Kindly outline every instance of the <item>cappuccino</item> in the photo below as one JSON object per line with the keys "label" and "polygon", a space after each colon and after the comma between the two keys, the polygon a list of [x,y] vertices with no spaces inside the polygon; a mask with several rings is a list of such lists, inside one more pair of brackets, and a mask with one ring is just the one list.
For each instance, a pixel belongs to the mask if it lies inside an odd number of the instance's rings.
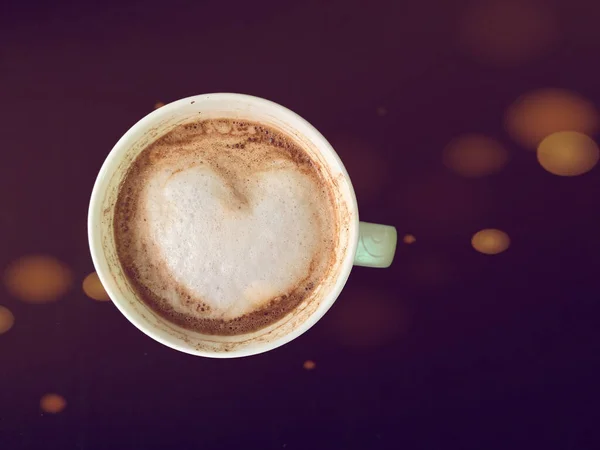
{"label": "cappuccino", "polygon": [[120,187],[113,222],[117,254],[124,273],[138,297],[158,314],[176,325],[205,334],[220,335],[236,335],[252,332],[279,321],[304,301],[311,299],[335,262],[338,228],[336,206],[331,185],[318,162],[291,137],[279,130],[258,123],[229,119],[215,119],[180,125],[145,148],[132,163]]}

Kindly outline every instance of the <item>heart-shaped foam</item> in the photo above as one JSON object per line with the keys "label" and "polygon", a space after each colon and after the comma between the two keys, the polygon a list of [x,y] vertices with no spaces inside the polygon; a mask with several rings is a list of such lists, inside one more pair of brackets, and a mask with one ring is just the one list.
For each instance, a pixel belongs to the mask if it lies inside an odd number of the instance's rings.
{"label": "heart-shaped foam", "polygon": [[145,206],[150,235],[172,277],[210,307],[208,317],[233,318],[247,313],[298,284],[307,275],[320,240],[318,212],[311,197],[318,188],[313,179],[299,171],[284,165],[276,169],[252,173],[235,187],[208,166],[198,165],[178,171],[166,170],[153,178],[147,186]]}

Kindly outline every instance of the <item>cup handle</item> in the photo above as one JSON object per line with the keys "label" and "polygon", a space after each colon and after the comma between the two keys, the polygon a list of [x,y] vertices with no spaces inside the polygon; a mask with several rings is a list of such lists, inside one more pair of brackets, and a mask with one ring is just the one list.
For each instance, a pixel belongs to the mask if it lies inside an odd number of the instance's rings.
{"label": "cup handle", "polygon": [[391,265],[395,253],[397,242],[397,234],[396,229],[392,226],[364,222],[360,222],[359,227],[359,236],[358,245],[354,261],[354,265],[367,267],[386,268]]}

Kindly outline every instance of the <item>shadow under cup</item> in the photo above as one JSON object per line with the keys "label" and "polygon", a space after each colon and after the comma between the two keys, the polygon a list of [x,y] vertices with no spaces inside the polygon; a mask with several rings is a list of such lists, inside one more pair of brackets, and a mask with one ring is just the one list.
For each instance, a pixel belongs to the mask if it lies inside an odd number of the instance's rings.
{"label": "shadow under cup", "polygon": [[[238,94],[206,94],[176,101],[149,114],[132,127],[116,144],[102,166],[92,193],[88,219],[88,235],[93,262],[104,287],[119,310],[138,328],[152,338],[172,348],[195,355],[218,357],[246,356],[271,350],[290,341],[307,330],[319,320],[332,305],[346,282],[352,267],[358,239],[358,214],[355,195],[347,173],[339,158],[324,137],[306,121],[288,109],[264,99]],[[205,335],[179,327],[158,315],[141,300],[129,284],[116,253],[113,225],[114,210],[121,183],[134,159],[151,143],[181,124],[216,118],[227,118],[259,122],[277,129],[294,139],[320,166],[334,193],[339,230],[335,262],[321,284],[299,305],[279,321],[252,333],[232,336]]]}

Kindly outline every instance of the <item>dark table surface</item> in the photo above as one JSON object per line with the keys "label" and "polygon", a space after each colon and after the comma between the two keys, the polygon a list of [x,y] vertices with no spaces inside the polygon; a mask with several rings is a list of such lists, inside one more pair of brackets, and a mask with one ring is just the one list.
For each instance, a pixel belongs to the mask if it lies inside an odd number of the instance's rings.
{"label": "dark table surface", "polygon": [[[598,442],[600,319],[598,274],[600,169],[575,177],[552,176],[504,127],[505,112],[520,95],[541,88],[561,88],[600,106],[600,7],[596,1],[510,1],[507,7],[488,1],[447,0],[258,2],[113,1],[10,3],[0,6],[0,170],[2,271],[24,255],[48,255],[62,262],[71,273],[72,285],[55,303],[28,304],[3,285],[0,304],[14,313],[14,327],[0,336],[0,449],[102,449],[106,448],[409,449],[593,449]],[[396,225],[400,237],[413,233],[416,243],[399,243],[395,262],[389,270],[355,268],[343,293],[328,314],[306,334],[280,349],[250,358],[215,360],[184,355],[160,345],[134,328],[110,302],[91,301],[80,288],[83,278],[94,270],[87,247],[86,216],[91,188],[102,162],[118,138],[157,103],[208,92],[240,92],[264,97],[289,107],[311,122],[329,139],[347,165],[357,193],[362,219]],[[449,141],[465,133],[479,133],[501,142],[511,159],[501,171],[482,178],[463,177],[444,167],[442,153]],[[508,251],[494,256],[480,254],[471,247],[472,234],[483,228],[500,228],[512,238]],[[54,392],[66,399],[65,409],[53,415],[40,409],[41,397]],[[302,367],[307,359],[317,364],[312,371]]]}

